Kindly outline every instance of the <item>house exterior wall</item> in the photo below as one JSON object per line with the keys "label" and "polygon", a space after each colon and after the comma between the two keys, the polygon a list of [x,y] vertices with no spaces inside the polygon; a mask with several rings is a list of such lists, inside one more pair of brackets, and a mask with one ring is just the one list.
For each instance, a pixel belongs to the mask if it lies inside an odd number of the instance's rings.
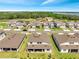
{"label": "house exterior wall", "polygon": [[68,53],[68,49],[61,49],[61,52],[64,53]]}
{"label": "house exterior wall", "polygon": [[[43,42],[40,43],[43,44],[47,45],[49,43]],[[33,43],[31,44],[36,44],[37,45],[39,43],[35,42],[31,42]],[[28,45],[30,45],[31,43],[29,41]]]}
{"label": "house exterior wall", "polygon": [[52,24],[51,23],[50,28],[54,28],[54,24]]}
{"label": "house exterior wall", "polygon": [[79,24],[76,24],[76,28],[79,28]]}
{"label": "house exterior wall", "polygon": [[60,28],[66,28],[66,26],[62,25],[61,24]]}
{"label": "house exterior wall", "polygon": [[69,42],[66,42],[59,45],[79,45],[79,43],[78,42],[74,42],[74,44],[70,44]]}
{"label": "house exterior wall", "polygon": [[31,28],[32,29],[28,29],[28,31],[35,31],[35,29]]}
{"label": "house exterior wall", "polygon": [[[44,49],[44,52],[43,49],[40,50],[42,50],[41,53],[51,53],[51,49],[47,50],[48,49]],[[35,49],[31,49],[34,51],[30,51],[31,53],[35,52],[36,53],[40,53],[40,51],[35,51]]]}
{"label": "house exterior wall", "polygon": [[[18,51],[17,47],[16,49],[15,47],[16,50],[11,50],[13,49],[15,48],[9,48],[10,50],[4,50],[4,48],[0,48],[0,51]],[[6,47],[5,49],[7,49]]]}
{"label": "house exterior wall", "polygon": [[14,24],[9,24],[9,26],[13,27],[17,25]]}
{"label": "house exterior wall", "polygon": [[46,52],[51,53],[51,49],[49,49],[49,52],[46,48],[45,51]]}

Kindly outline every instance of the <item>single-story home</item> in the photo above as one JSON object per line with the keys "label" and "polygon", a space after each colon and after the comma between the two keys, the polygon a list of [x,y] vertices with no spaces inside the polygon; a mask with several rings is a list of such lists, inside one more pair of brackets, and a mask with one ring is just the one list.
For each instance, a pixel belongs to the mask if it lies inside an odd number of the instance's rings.
{"label": "single-story home", "polygon": [[11,20],[9,21],[9,25],[12,29],[12,27],[16,28],[14,27],[18,28],[21,28],[28,25],[28,22],[20,21],[15,20]]}
{"label": "single-story home", "polygon": [[71,29],[75,28],[75,22],[71,21],[73,22],[66,22],[66,27],[71,28],[73,28]]}
{"label": "single-story home", "polygon": [[49,28],[49,23],[50,22],[47,21],[43,22],[44,29],[45,28]]}
{"label": "single-story home", "polygon": [[[6,34],[4,38],[0,40],[0,51],[18,51],[21,44],[25,36],[25,34],[18,33],[13,31],[9,31],[5,32]],[[1,35],[2,35],[2,34],[1,33]],[[3,36],[4,36],[4,35],[3,34]]]}
{"label": "single-story home", "polygon": [[49,26],[50,28],[54,28],[54,22],[49,22]]}
{"label": "single-story home", "polygon": [[44,33],[36,32],[31,34],[29,39],[27,48],[28,52],[46,52],[50,53],[52,48],[50,42],[50,38],[47,33]]}
{"label": "single-story home", "polygon": [[59,51],[63,53],[79,53],[79,33],[77,32],[64,33],[62,32],[63,33],[53,34],[54,41]]}
{"label": "single-story home", "polygon": [[48,21],[53,21],[53,18],[51,17],[46,17],[44,18]]}
{"label": "single-story home", "polygon": [[12,27],[16,26],[16,24],[17,20],[16,20],[12,19],[14,20],[9,20],[8,24],[10,24],[8,25]]}
{"label": "single-story home", "polygon": [[55,21],[54,23],[55,27],[64,28],[66,28],[66,23],[65,22]]}
{"label": "single-story home", "polygon": [[42,27],[42,25],[40,21],[33,21],[35,22],[31,22],[29,26],[32,28],[39,27],[39,29],[41,25]]}
{"label": "single-story home", "polygon": [[75,26],[78,30],[79,28],[79,22],[75,22]]}

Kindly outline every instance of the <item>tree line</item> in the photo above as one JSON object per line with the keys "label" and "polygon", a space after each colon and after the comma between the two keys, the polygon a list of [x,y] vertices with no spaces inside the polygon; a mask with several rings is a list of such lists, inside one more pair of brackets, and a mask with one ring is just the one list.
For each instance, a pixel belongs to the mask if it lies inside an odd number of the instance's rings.
{"label": "tree line", "polygon": [[79,20],[79,16],[71,15],[69,15],[57,14],[53,12],[0,12],[0,19],[23,19],[34,18],[34,19],[38,18],[42,17],[40,18],[48,17],[52,17],[56,19],[62,19],[75,20]]}

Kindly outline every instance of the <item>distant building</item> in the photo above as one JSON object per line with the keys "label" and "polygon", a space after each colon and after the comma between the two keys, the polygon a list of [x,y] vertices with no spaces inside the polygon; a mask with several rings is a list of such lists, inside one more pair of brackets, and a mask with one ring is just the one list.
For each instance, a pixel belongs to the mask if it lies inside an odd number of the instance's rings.
{"label": "distant building", "polygon": [[43,22],[44,29],[45,28],[49,28],[49,23],[50,22],[47,21]]}
{"label": "distant building", "polygon": [[46,52],[50,53],[52,49],[51,47],[50,40],[50,36],[49,38],[48,34],[44,33],[40,33],[36,32],[37,33],[32,33],[30,36],[27,49],[29,52]]}
{"label": "distant building", "polygon": [[35,27],[40,28],[41,25],[42,27],[42,25],[40,21],[33,21],[35,22],[31,22],[30,25],[31,28],[37,28]]}
{"label": "distant building", "polygon": [[54,22],[49,22],[49,26],[50,28],[54,28]]}
{"label": "distant building", "polygon": [[66,22],[66,26],[69,28],[73,28],[71,29],[75,28],[75,22]]}
{"label": "distant building", "polygon": [[28,23],[26,22],[14,20],[10,20],[9,23],[9,25],[12,29],[12,27],[15,28],[21,28],[28,25]]}
{"label": "distant building", "polygon": [[48,21],[53,21],[53,18],[51,17],[46,17],[44,18]]}
{"label": "distant building", "polygon": [[19,21],[15,24],[17,28],[21,28],[25,26],[26,26],[28,25],[24,22],[21,22]]}
{"label": "distant building", "polygon": [[66,28],[66,23],[64,22],[57,21],[59,22],[54,22],[54,25],[57,27],[62,28]]}
{"label": "distant building", "polygon": [[13,27],[17,26],[16,25],[17,20],[9,20],[9,23],[8,21],[9,26]]}
{"label": "distant building", "polygon": [[62,33],[64,32],[56,34],[53,35],[54,39],[55,42],[59,51],[63,53],[79,53],[79,33],[75,32],[67,33]]}
{"label": "distant building", "polygon": [[75,25],[76,28],[79,29],[79,22],[76,22]]}

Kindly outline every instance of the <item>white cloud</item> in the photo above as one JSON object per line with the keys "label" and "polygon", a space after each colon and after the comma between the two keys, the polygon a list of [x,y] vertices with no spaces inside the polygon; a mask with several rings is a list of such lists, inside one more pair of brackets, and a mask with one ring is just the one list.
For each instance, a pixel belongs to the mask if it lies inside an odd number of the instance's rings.
{"label": "white cloud", "polygon": [[54,0],[47,0],[43,2],[42,5],[43,5],[56,1]]}

